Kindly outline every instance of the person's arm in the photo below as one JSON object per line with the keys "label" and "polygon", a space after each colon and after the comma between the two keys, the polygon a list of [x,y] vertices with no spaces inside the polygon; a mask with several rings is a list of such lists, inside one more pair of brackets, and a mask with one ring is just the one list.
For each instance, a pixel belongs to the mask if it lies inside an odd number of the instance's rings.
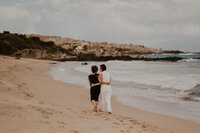
{"label": "person's arm", "polygon": [[[99,83],[93,84],[91,84],[91,87],[98,86],[96,85],[101,85],[100,82]],[[98,77],[98,81],[99,79],[100,74]]]}
{"label": "person's arm", "polygon": [[99,83],[102,84],[110,85],[110,82],[103,82],[103,75],[101,73],[98,78],[99,79]]}
{"label": "person's arm", "polygon": [[90,87],[91,85],[92,87],[92,85],[89,79],[88,79]]}
{"label": "person's arm", "polygon": [[97,84],[91,84],[91,88],[92,87],[99,85],[102,85],[99,83],[95,83]]}
{"label": "person's arm", "polygon": [[96,86],[101,84],[99,83],[94,84],[90,82],[90,81],[89,79],[89,83],[91,87]]}

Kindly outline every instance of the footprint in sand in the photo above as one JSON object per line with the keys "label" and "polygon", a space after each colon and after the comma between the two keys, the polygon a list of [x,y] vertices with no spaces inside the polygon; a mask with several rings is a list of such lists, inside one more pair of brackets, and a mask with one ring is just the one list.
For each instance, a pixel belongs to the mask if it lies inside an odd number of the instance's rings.
{"label": "footprint in sand", "polygon": [[33,98],[34,97],[32,93],[23,92],[25,93],[23,94],[25,94],[27,98]]}
{"label": "footprint in sand", "polygon": [[57,123],[61,124],[65,124],[65,123],[61,121],[57,121]]}
{"label": "footprint in sand", "polygon": [[48,121],[43,122],[46,124],[50,124],[50,122]]}
{"label": "footprint in sand", "polygon": [[102,114],[100,113],[96,113],[95,116],[102,116]]}
{"label": "footprint in sand", "polygon": [[87,112],[86,111],[82,111],[81,114],[87,114]]}
{"label": "footprint in sand", "polygon": [[146,125],[142,125],[142,128],[146,128]]}
{"label": "footprint in sand", "polygon": [[109,120],[109,118],[105,118],[105,120]]}
{"label": "footprint in sand", "polygon": [[54,110],[47,110],[43,109],[40,107],[31,107],[34,109],[38,111],[42,114],[45,119],[49,119],[49,116],[54,114]]}
{"label": "footprint in sand", "polygon": [[74,133],[78,133],[78,131],[76,130],[70,130],[70,132]]}
{"label": "footprint in sand", "polygon": [[51,112],[45,111],[41,111],[41,113],[42,113],[44,118],[49,119],[49,116],[54,114]]}
{"label": "footprint in sand", "polygon": [[130,120],[128,121],[135,125],[136,124],[137,124],[139,123],[135,120]]}
{"label": "footprint in sand", "polygon": [[129,126],[129,129],[132,129],[133,127],[134,126]]}
{"label": "footprint in sand", "polygon": [[120,130],[120,132],[124,133],[128,133],[124,130]]}
{"label": "footprint in sand", "polygon": [[27,67],[25,68],[29,70],[32,71],[32,68],[30,67]]}
{"label": "footprint in sand", "polygon": [[96,131],[100,131],[100,128],[98,127],[93,127],[95,128],[91,128],[91,129]]}
{"label": "footprint in sand", "polygon": [[60,125],[62,126],[57,126],[60,128],[64,128],[64,125]]}
{"label": "footprint in sand", "polygon": [[46,118],[44,119],[49,119],[49,116],[46,115],[42,117]]}
{"label": "footprint in sand", "polygon": [[44,102],[42,101],[40,101],[39,104],[44,104]]}
{"label": "footprint in sand", "polygon": [[63,112],[61,111],[54,111],[59,114],[63,114]]}
{"label": "footprint in sand", "polygon": [[112,123],[115,125],[121,125],[119,123],[115,122]]}
{"label": "footprint in sand", "polygon": [[19,89],[28,89],[25,85],[27,84],[23,82],[21,82],[21,83],[17,85]]}

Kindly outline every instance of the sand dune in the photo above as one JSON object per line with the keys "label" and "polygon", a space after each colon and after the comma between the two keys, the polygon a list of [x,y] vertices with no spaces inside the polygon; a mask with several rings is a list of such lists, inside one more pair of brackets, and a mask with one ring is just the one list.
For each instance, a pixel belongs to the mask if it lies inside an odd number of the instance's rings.
{"label": "sand dune", "polygon": [[92,106],[89,100],[89,92],[81,89],[81,86],[77,85],[69,84],[53,80],[48,74],[50,66],[56,65],[58,62],[28,59],[22,59],[18,60],[12,57],[0,56],[0,133],[34,133],[38,132],[47,133],[198,133],[200,130],[200,125],[193,122],[180,119],[177,118],[144,111],[134,108],[128,107],[117,102],[113,96],[112,100],[113,106],[113,114],[111,115],[105,112],[98,112],[96,113],[92,112]]}

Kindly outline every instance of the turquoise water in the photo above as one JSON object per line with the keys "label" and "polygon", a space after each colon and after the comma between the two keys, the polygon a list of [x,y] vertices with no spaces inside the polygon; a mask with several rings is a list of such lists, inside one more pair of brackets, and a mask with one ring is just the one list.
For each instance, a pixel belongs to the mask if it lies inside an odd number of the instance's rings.
{"label": "turquoise water", "polygon": [[[142,57],[147,58],[159,58],[174,57],[180,57],[186,59],[191,58],[195,59],[196,58],[200,58],[200,54],[154,54],[156,55],[152,54],[147,54],[149,55],[142,55]],[[139,55],[134,55],[131,57],[136,57]]]}

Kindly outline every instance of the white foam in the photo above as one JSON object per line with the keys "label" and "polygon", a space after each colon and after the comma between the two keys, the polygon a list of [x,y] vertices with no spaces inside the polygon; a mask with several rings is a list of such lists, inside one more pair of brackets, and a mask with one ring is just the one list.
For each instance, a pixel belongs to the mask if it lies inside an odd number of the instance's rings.
{"label": "white foam", "polygon": [[180,61],[187,62],[192,62],[196,61],[199,62],[200,60],[198,59],[188,58],[190,59],[183,59]]}
{"label": "white foam", "polygon": [[159,63],[155,62],[110,62],[109,65],[114,80],[123,82],[126,81],[137,83],[159,86],[163,88],[170,88],[174,89],[185,90],[193,88],[194,86],[200,82],[200,69],[192,68],[188,68],[188,65],[186,64],[181,65],[177,63],[167,63],[163,62]]}

